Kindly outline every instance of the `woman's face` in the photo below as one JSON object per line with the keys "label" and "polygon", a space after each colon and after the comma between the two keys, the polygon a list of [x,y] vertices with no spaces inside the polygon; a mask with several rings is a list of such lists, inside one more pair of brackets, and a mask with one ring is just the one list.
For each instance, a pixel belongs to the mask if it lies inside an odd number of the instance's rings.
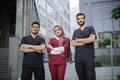
{"label": "woman's face", "polygon": [[62,31],[61,28],[57,27],[55,27],[54,30],[55,35],[58,37],[62,35]]}

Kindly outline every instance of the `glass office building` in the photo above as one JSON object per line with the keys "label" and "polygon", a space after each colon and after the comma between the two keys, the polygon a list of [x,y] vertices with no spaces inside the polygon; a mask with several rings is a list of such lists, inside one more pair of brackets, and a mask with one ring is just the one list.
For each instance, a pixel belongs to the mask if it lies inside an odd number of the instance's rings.
{"label": "glass office building", "polygon": [[[41,27],[40,34],[45,38],[46,42],[46,44],[47,44],[50,38],[53,37],[54,37],[53,28],[55,25],[61,25],[63,28],[66,36],[69,37],[70,33],[70,11],[69,0],[35,0],[36,6],[38,13],[39,18]],[[45,52],[46,54],[44,57],[45,60],[47,60],[47,52]]]}

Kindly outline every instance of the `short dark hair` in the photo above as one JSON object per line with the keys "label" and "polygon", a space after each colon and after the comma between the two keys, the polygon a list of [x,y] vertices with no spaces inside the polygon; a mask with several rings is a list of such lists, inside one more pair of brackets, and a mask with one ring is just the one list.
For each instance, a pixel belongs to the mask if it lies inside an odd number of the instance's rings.
{"label": "short dark hair", "polygon": [[34,21],[31,25],[32,27],[34,23],[35,24],[39,25],[40,28],[40,23],[36,21]]}
{"label": "short dark hair", "polygon": [[85,14],[83,13],[78,13],[76,16],[76,18],[81,15],[83,15],[85,19]]}

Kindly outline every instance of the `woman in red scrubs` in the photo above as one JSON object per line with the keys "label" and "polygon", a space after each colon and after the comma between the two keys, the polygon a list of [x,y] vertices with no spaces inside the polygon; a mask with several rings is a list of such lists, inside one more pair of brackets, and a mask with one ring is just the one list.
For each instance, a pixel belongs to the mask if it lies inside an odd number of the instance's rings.
{"label": "woman in red scrubs", "polygon": [[51,75],[52,80],[64,80],[65,71],[66,69],[66,65],[67,61],[71,63],[72,59],[71,58],[70,46],[70,42],[69,38],[65,37],[64,34],[63,28],[59,25],[56,25],[53,30],[56,36],[55,38],[51,38],[48,44],[48,46],[47,50],[49,54],[49,67]]}

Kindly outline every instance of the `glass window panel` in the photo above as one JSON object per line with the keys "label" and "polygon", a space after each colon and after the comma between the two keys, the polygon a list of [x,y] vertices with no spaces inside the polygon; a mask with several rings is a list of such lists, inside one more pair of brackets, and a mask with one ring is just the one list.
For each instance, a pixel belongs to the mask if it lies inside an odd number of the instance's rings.
{"label": "glass window panel", "polygon": [[48,4],[47,5],[47,13],[52,16],[54,15],[54,12],[52,7]]}
{"label": "glass window panel", "polygon": [[46,27],[46,18],[42,15],[40,15],[40,24],[42,27]]}
{"label": "glass window panel", "polygon": [[46,9],[46,0],[38,0],[38,5],[39,5],[44,9]]}

